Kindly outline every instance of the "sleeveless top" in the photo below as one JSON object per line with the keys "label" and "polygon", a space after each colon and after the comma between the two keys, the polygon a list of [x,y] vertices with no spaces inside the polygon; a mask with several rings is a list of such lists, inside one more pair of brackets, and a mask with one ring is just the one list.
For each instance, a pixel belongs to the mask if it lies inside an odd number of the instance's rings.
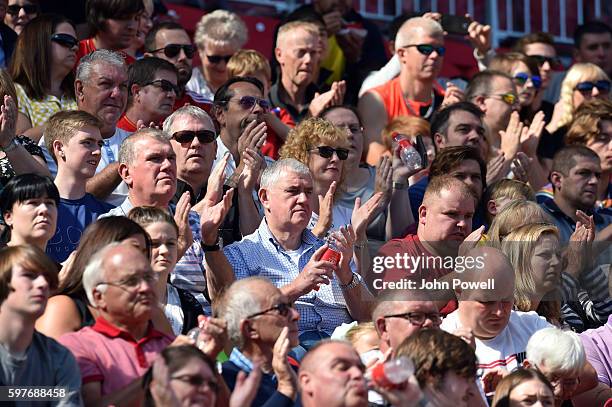
{"label": "sleeveless top", "polygon": [[[423,118],[429,120],[435,111],[441,106],[445,92],[438,83],[434,81],[433,89],[434,93],[433,108],[430,115],[424,117],[430,106],[430,103],[419,102],[405,99],[400,86],[400,77],[398,76],[392,80],[370,90],[377,94],[382,99],[387,115],[387,121],[390,122],[395,118],[399,116],[415,116],[415,112],[418,112],[418,116]],[[410,109],[407,104],[407,103],[410,103]]]}

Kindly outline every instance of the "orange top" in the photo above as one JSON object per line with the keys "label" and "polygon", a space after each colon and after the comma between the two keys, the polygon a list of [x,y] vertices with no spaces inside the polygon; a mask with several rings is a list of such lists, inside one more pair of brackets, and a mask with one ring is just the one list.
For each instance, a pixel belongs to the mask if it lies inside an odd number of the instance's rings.
{"label": "orange top", "polygon": [[445,94],[441,86],[436,82],[434,82],[434,100],[428,103],[409,100],[404,98],[400,85],[400,78],[399,76],[384,84],[372,89],[382,100],[387,114],[387,121],[390,122],[396,117],[401,116],[421,116],[420,112],[423,107],[427,107],[434,103],[434,108],[437,109],[441,103]]}

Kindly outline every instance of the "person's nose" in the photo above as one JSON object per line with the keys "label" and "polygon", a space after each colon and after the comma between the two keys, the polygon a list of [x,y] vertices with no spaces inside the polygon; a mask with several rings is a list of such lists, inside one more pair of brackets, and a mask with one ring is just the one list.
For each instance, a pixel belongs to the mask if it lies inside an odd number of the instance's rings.
{"label": "person's nose", "polygon": [[40,288],[45,289],[45,290],[49,288],[49,282],[48,282],[46,277],[42,274],[41,274],[37,276],[37,277],[33,282],[33,283],[36,288]]}
{"label": "person's nose", "polygon": [[600,94],[599,90],[595,85],[592,90],[591,95],[594,97],[598,96]]}
{"label": "person's nose", "polygon": [[300,315],[298,311],[296,310],[294,306],[291,306],[289,315],[289,319],[292,321],[296,321],[296,322],[300,319]]}
{"label": "person's nose", "polygon": [[552,70],[552,67],[548,61],[545,61],[542,65],[542,70],[546,72]]}
{"label": "person's nose", "polygon": [[27,17],[27,13],[26,13],[24,8],[22,7],[21,7],[19,12],[18,15],[19,18],[23,18]]}
{"label": "person's nose", "polygon": [[169,252],[167,244],[163,243],[165,244],[161,244],[158,248],[158,252],[161,254],[167,254]]}

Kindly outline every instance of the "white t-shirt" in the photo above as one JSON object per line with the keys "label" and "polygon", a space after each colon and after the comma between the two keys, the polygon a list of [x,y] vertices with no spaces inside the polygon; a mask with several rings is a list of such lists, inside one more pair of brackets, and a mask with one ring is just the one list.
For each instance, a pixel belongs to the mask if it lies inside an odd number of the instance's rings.
{"label": "white t-shirt", "polygon": [[[332,224],[329,230],[330,232],[339,230],[343,226],[351,224],[352,210],[354,209],[348,207],[335,204],[332,209]],[[310,229],[314,228],[319,218],[318,214],[312,212],[308,227]]]}
{"label": "white t-shirt", "polygon": [[[492,339],[486,340],[475,339],[476,345],[476,355],[478,359],[478,366],[482,371],[483,376],[488,370],[500,367],[512,371],[521,365],[526,356],[526,349],[527,343],[533,333],[541,329],[553,326],[535,312],[529,312],[511,311],[509,322],[505,329],[496,337]],[[452,333],[462,325],[458,319],[458,311],[454,311],[445,318],[440,326],[442,330]]]}

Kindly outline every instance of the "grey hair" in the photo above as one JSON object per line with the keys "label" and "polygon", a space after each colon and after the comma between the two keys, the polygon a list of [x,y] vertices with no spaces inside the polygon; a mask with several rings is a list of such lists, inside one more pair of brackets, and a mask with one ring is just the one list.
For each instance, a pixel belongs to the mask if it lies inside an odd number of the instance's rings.
{"label": "grey hair", "polygon": [[220,317],[226,320],[229,338],[234,345],[240,349],[244,346],[245,342],[241,330],[240,323],[249,316],[262,310],[261,302],[256,293],[251,287],[252,283],[256,281],[261,281],[271,285],[270,280],[260,277],[251,277],[235,281],[229,288],[224,295],[224,299],[220,311]]}
{"label": "grey hair", "polygon": [[83,82],[89,81],[93,67],[96,63],[104,63],[115,66],[126,71],[127,72],[126,64],[123,57],[119,53],[105,49],[101,49],[84,56],[80,60],[76,72],[76,80]]}
{"label": "grey hair", "polygon": [[134,146],[136,142],[143,138],[148,137],[165,144],[169,144],[169,137],[161,130],[153,128],[144,128],[137,131],[125,139],[122,143],[119,150],[119,162],[122,164],[131,165],[135,159],[136,153]]}
{"label": "grey hair", "polygon": [[277,183],[283,176],[285,172],[290,171],[297,173],[299,175],[305,176],[312,178],[309,168],[301,162],[292,158],[285,158],[277,161],[268,166],[263,172],[261,177],[260,186],[262,188],[268,188]]}
{"label": "grey hair", "polygon": [[214,12],[204,15],[198,23],[195,30],[194,41],[200,50],[204,50],[206,44],[221,46],[228,44],[236,48],[242,48],[247,41],[248,37],[248,30],[246,25],[242,19],[235,13],[224,10],[216,10]]}
{"label": "grey hair", "polygon": [[208,121],[214,129],[214,123],[212,119],[208,113],[202,109],[196,106],[192,105],[188,105],[180,108],[175,111],[164,120],[163,125],[163,130],[168,138],[172,137],[171,136],[171,130],[173,126],[175,121],[178,117],[185,116],[190,116],[195,119],[199,120],[203,122]]}
{"label": "grey hair", "polygon": [[415,35],[418,30],[422,30],[427,34],[431,36],[443,36],[444,32],[442,26],[436,21],[430,18],[420,17],[414,17],[407,20],[399,29],[395,39],[395,51],[405,46],[410,44],[411,38]]}
{"label": "grey hair", "polygon": [[578,335],[571,331],[564,331],[555,327],[548,327],[540,330],[534,333],[529,340],[526,349],[526,356],[530,363],[538,367],[545,365],[549,372],[570,374],[577,373],[583,368],[586,360],[585,350]]}
{"label": "grey hair", "polygon": [[[104,282],[106,278],[106,272],[103,267],[103,263],[109,251],[117,246],[121,245],[121,242],[113,242],[104,246],[94,254],[85,267],[82,278],[82,284],[88,300],[91,305],[95,307],[95,303],[93,294],[93,290]],[[106,286],[103,286],[97,290],[104,293]]]}

